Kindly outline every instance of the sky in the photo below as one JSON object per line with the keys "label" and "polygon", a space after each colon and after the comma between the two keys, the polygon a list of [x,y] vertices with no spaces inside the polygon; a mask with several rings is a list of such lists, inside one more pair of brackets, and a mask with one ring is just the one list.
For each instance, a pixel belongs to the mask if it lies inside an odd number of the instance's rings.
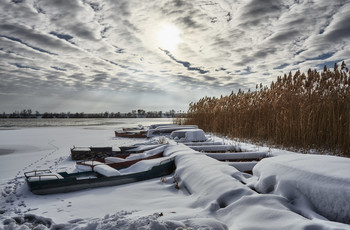
{"label": "sky", "polygon": [[299,69],[305,72],[308,68],[322,69],[324,65],[331,67],[337,62],[344,61],[350,65],[350,0],[288,0],[284,1],[274,0],[105,0],[98,1],[85,0],[0,0],[0,112],[8,113],[25,109],[43,112],[126,112],[136,109],[144,109],[148,111],[167,111],[171,109],[187,111],[190,102],[195,102],[205,96],[229,95],[232,91],[255,89],[256,84],[268,85],[279,76]]}

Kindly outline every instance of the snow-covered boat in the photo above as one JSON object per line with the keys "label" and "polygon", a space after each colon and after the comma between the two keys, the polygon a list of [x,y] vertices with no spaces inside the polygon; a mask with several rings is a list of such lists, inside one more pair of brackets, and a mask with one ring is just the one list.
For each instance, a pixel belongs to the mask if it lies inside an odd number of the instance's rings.
{"label": "snow-covered boat", "polygon": [[160,145],[143,145],[141,146],[123,146],[116,148],[118,149],[113,149],[113,147],[78,147],[74,146],[70,149],[71,153],[71,159],[74,160],[90,160],[99,159],[107,157],[119,157],[123,158],[127,157],[132,153],[140,153],[147,150],[158,147]]}
{"label": "snow-covered boat", "polygon": [[245,152],[225,153],[208,153],[204,154],[212,158],[222,161],[258,161],[262,159],[270,156],[268,152],[266,151],[262,152]]}
{"label": "snow-covered boat", "polygon": [[94,167],[98,165],[105,164],[113,168],[118,169],[125,168],[130,166],[142,160],[148,160],[163,157],[163,153],[166,147],[165,145],[161,145],[159,146],[145,151],[141,153],[135,153],[131,154],[126,157],[108,157],[95,160],[85,161],[77,161],[76,164],[77,168],[88,169],[94,170],[93,169]]}
{"label": "snow-covered boat", "polygon": [[[202,129],[181,129],[183,130],[178,130],[174,131],[170,134],[170,138],[177,142],[177,143],[181,143],[185,145],[190,147],[193,146],[199,146],[193,148],[197,148],[202,151],[200,146],[218,146],[218,145],[222,146],[224,142],[220,141],[214,141],[207,137]],[[224,150],[225,152],[227,147],[226,146]],[[206,147],[202,148],[205,149]]]}
{"label": "snow-covered boat", "polygon": [[204,132],[202,129],[198,129],[194,128],[196,129],[182,129],[173,131],[170,135],[170,138],[176,141],[177,142],[185,143],[188,142],[203,142],[207,141],[207,137],[206,137]]}
{"label": "snow-covered boat", "polygon": [[136,182],[161,177],[167,175],[173,172],[175,168],[174,158],[168,158],[158,164],[144,170],[144,171],[127,174],[122,174],[117,170],[107,165],[101,165],[94,167],[94,171],[90,171],[74,173],[61,172],[57,173],[53,173],[49,170],[41,170],[26,172],[24,174],[30,190],[35,194],[41,195],[57,193],[63,193],[81,190],[83,189],[109,186],[113,186]]}
{"label": "snow-covered boat", "polygon": [[240,152],[241,150],[238,146],[232,145],[220,145],[214,144],[216,145],[198,145],[194,146],[194,145],[188,147],[196,151],[210,153],[215,152],[219,153],[230,152]]}
{"label": "snow-covered boat", "polygon": [[93,146],[87,147],[80,147],[72,146],[74,147],[70,149],[71,153],[71,159],[74,160],[85,160],[92,159],[101,158],[109,156],[121,155],[122,153],[121,149],[119,148],[117,149],[113,149],[112,147],[91,147]]}
{"label": "snow-covered boat", "polygon": [[196,129],[199,127],[196,125],[160,125],[153,129],[152,128],[148,129],[147,136],[148,137],[153,137],[153,136],[165,134],[170,135],[173,131],[185,129]]}
{"label": "snow-covered boat", "polygon": [[213,141],[197,142],[192,141],[188,142],[180,142],[183,144],[190,147],[191,146],[201,146],[216,145],[223,145],[223,142],[217,141]]}
{"label": "snow-covered boat", "polygon": [[117,137],[134,138],[146,138],[147,136],[147,131],[145,130],[126,130],[128,131],[122,130],[116,130],[115,132],[115,136]]}

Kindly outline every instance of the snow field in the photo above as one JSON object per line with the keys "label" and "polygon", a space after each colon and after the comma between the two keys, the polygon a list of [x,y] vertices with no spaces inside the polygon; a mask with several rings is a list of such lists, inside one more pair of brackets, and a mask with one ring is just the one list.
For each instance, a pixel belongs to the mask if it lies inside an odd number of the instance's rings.
{"label": "snow field", "polygon": [[[0,203],[0,229],[109,229],[183,230],[188,229],[235,229],[350,229],[348,222],[349,206],[348,188],[350,174],[348,170],[349,159],[334,157],[313,156],[296,154],[281,156],[277,150],[273,151],[276,156],[262,160],[254,166],[252,175],[241,172],[226,162],[220,162],[185,146],[170,141],[163,153],[167,158],[176,157],[177,168],[173,175],[131,184],[84,190],[70,193],[40,196],[32,194],[24,180],[23,171],[48,168],[54,171],[75,170],[75,163],[69,159],[69,148],[73,146],[123,146],[146,141],[143,139],[113,138],[113,127],[101,129],[87,129],[79,127],[66,127],[64,128],[37,128],[0,131],[0,149],[12,149],[13,153],[0,156],[1,188]],[[122,173],[133,172],[157,163],[157,159],[137,163]],[[157,144],[157,139],[151,139],[146,142]],[[340,218],[343,223],[335,222],[333,218]],[[22,146],[27,146],[28,151],[24,151]],[[266,151],[259,149],[251,148],[255,151]]]}

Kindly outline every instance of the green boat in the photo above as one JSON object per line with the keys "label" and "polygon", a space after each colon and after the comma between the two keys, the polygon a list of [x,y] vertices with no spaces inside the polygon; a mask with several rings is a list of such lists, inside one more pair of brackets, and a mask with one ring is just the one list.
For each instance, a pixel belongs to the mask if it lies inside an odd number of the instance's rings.
{"label": "green boat", "polygon": [[[81,190],[89,188],[93,188],[119,185],[142,181],[164,176],[171,174],[175,169],[175,158],[169,158],[159,163],[159,165],[154,166],[150,169],[140,172],[123,175],[119,173],[119,175],[105,176],[98,172],[94,171],[71,173],[63,172],[57,173],[53,173],[49,170],[38,170],[24,173],[30,190],[33,194],[41,195],[59,193],[64,193]],[[119,171],[113,169],[117,172]]]}

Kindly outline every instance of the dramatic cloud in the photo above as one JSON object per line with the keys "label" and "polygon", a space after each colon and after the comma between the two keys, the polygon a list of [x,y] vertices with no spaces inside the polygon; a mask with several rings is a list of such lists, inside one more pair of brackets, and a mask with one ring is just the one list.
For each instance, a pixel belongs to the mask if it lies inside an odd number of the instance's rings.
{"label": "dramatic cloud", "polygon": [[322,69],[323,65],[333,66],[334,62],[344,61],[350,65],[350,2],[346,0],[324,1],[290,0],[286,1],[270,0],[212,0],[208,1],[176,0],[102,0],[71,0],[67,1],[47,0],[0,0],[0,99],[3,113],[26,108],[42,111],[98,112],[107,110],[111,112],[124,112],[140,108],[151,110],[187,109],[188,104],[204,96],[218,96],[228,94],[232,91],[252,89],[259,83],[268,84],[278,76],[299,69],[304,71],[310,68]]}

